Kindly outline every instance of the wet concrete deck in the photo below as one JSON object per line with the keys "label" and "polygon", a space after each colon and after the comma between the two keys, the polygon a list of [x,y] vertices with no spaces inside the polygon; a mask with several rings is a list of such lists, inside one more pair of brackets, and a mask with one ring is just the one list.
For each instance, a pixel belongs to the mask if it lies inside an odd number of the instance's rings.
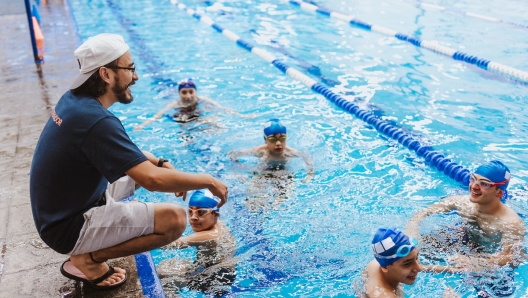
{"label": "wet concrete deck", "polygon": [[115,290],[99,291],[84,288],[82,284],[69,280],[61,275],[59,268],[67,256],[56,253],[45,245],[40,239],[36,231],[32,216],[29,195],[29,172],[34,150],[42,129],[50,115],[50,111],[78,73],[78,68],[73,53],[78,44],[76,32],[63,0],[50,0],[45,4],[41,4],[39,12],[42,18],[42,30],[45,37],[45,63],[38,65],[34,63],[25,7],[22,0],[0,0],[0,30],[1,34],[0,53],[0,130],[0,297],[143,297],[133,257],[122,258],[109,262],[127,270],[130,278],[125,285]]}

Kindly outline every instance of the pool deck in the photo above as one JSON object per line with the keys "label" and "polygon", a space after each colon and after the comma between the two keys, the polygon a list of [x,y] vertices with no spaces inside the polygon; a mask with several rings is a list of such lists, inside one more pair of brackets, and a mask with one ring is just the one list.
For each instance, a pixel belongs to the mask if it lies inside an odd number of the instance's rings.
{"label": "pool deck", "polygon": [[45,63],[38,65],[34,63],[25,7],[22,0],[0,0],[0,25],[1,29],[0,58],[0,137],[0,238],[0,298],[29,297],[143,297],[141,286],[139,281],[133,256],[114,260],[109,263],[127,270],[128,280],[125,285],[115,290],[95,291],[62,276],[59,270],[60,266],[67,256],[56,253],[45,245],[39,238],[32,218],[29,194],[29,172],[34,150],[42,129],[50,115],[50,111],[78,73],[78,66],[72,54],[78,44],[75,29],[63,0],[48,0],[46,4],[42,3],[39,11],[43,21],[42,30],[45,40]]}

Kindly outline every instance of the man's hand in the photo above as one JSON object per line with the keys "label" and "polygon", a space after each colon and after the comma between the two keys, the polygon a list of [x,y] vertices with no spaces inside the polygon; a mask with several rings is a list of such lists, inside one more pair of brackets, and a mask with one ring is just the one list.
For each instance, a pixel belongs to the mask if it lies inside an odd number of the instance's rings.
{"label": "man's hand", "polygon": [[213,177],[210,177],[213,179],[212,184],[208,189],[210,190],[213,195],[217,197],[221,200],[217,207],[219,208],[223,205],[224,205],[227,200],[228,194],[228,187],[224,183],[217,179]]}
{"label": "man's hand", "polygon": [[183,202],[184,201],[186,200],[187,192],[178,192],[174,193],[176,197],[182,197]]}

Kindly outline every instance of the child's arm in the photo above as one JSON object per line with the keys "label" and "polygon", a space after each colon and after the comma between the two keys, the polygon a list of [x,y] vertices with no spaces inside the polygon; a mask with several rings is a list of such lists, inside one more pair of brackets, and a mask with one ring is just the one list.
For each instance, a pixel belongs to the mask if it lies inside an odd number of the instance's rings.
{"label": "child's arm", "polygon": [[199,97],[199,99],[214,106],[215,107],[220,108],[226,111],[227,113],[235,115],[246,119],[253,118],[256,116],[254,115],[246,115],[240,114],[236,112],[232,109],[224,107],[212,99],[208,97]]}
{"label": "child's arm", "polygon": [[216,239],[220,237],[220,230],[216,225],[212,230],[206,231],[197,232],[190,235],[178,239],[167,245],[162,247],[162,249],[182,249],[187,248],[193,246],[197,246],[201,245],[205,242],[210,241]]}
{"label": "child's arm", "polygon": [[139,131],[141,130],[147,125],[162,117],[166,111],[171,110],[169,109],[174,108],[179,105],[179,101],[173,101],[168,104],[162,109],[159,111],[152,117],[148,119],[141,124],[134,127],[134,131]]}
{"label": "child's arm", "polygon": [[237,152],[236,152],[233,150],[228,153],[230,157],[230,159],[234,161],[238,161],[238,157],[244,155],[253,155],[258,156],[258,152],[262,149],[264,145],[261,145],[256,147],[248,149],[243,149]]}
{"label": "child's arm", "polygon": [[312,179],[314,175],[313,164],[313,163],[310,157],[307,153],[304,153],[301,155],[307,167],[308,171],[308,172],[307,176],[303,179],[300,181],[307,183],[309,183]]}
{"label": "child's arm", "polygon": [[300,181],[307,183],[311,181],[314,175],[313,164],[313,163],[310,157],[307,153],[304,153],[290,147],[287,147],[287,150],[294,156],[302,157],[305,163],[308,170],[307,176]]}

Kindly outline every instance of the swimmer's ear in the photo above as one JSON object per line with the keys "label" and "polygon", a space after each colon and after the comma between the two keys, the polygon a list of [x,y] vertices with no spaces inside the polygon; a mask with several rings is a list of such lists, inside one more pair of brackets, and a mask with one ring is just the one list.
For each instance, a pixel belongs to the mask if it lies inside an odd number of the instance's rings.
{"label": "swimmer's ear", "polygon": [[381,266],[380,267],[383,273],[388,273],[388,266],[383,266],[385,267]]}
{"label": "swimmer's ear", "polygon": [[496,197],[500,198],[498,199],[502,198],[503,194],[504,196],[504,190],[501,189],[497,187],[498,192],[496,193]]}

